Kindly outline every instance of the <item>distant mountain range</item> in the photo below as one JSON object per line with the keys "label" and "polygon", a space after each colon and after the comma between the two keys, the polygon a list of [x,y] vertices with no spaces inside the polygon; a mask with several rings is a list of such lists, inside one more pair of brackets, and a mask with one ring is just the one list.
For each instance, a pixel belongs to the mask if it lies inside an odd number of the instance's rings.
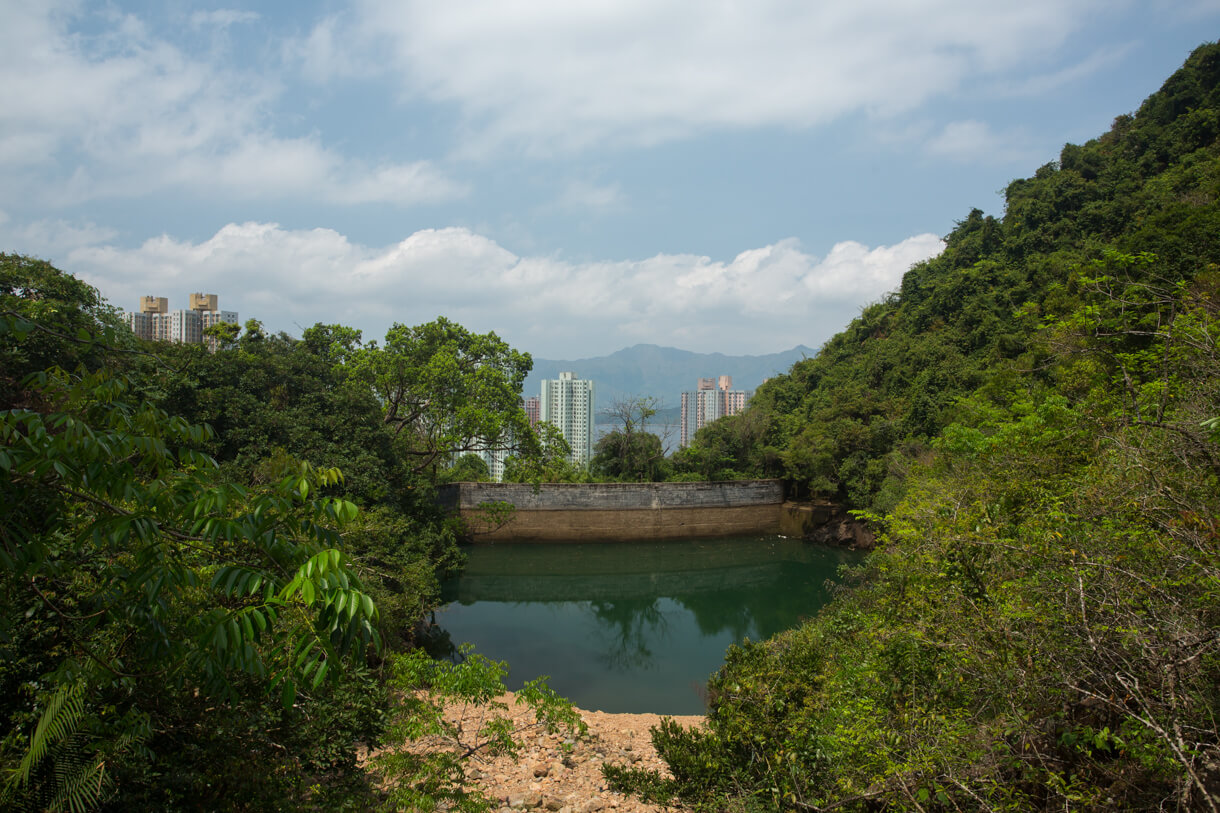
{"label": "distant mountain range", "polygon": [[773,354],[753,356],[731,356],[719,353],[699,353],[647,344],[638,344],[607,356],[572,360],[555,360],[535,358],[532,372],[526,379],[523,389],[524,396],[539,395],[542,380],[556,378],[561,371],[572,371],[581,379],[592,379],[595,383],[596,410],[603,411],[619,399],[635,396],[652,396],[661,400],[663,407],[678,408],[681,392],[696,389],[697,378],[732,375],[734,389],[754,390],[767,378],[786,372],[796,361],[816,355],[816,350],[803,346]]}

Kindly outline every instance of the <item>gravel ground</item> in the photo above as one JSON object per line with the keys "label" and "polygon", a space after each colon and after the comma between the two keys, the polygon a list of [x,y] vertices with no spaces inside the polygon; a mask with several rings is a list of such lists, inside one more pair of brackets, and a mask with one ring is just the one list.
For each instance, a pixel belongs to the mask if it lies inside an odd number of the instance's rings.
{"label": "gravel ground", "polygon": [[[523,735],[523,745],[516,758],[502,757],[493,759],[477,754],[471,757],[466,773],[472,787],[477,787],[504,811],[534,810],[561,813],[593,813],[597,811],[617,811],[621,813],[649,813],[682,809],[645,804],[609,790],[601,773],[601,765],[607,764],[664,770],[664,764],[656,754],[650,739],[650,728],[659,724],[663,717],[653,714],[626,714],[579,710],[588,730],[586,735],[576,740],[565,734],[550,735],[540,731],[527,732]],[[463,718],[461,705],[447,708],[447,717],[469,731],[478,727],[480,710],[472,708]],[[685,726],[700,725],[704,718],[700,716],[674,716],[675,720]],[[512,692],[499,699],[517,713]],[[521,712],[524,723],[530,719]]]}

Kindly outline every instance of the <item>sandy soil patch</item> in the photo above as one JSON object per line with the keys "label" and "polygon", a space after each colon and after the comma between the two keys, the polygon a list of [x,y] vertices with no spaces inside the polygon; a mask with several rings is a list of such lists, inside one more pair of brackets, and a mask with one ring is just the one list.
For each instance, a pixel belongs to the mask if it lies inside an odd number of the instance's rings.
{"label": "sandy soil patch", "polygon": [[[588,729],[587,735],[577,740],[565,734],[549,735],[541,731],[526,732],[520,738],[523,746],[516,757],[490,758],[482,754],[473,755],[467,765],[468,788],[479,788],[501,810],[531,810],[561,813],[590,813],[613,810],[622,813],[650,813],[682,809],[645,804],[608,789],[601,772],[603,763],[664,771],[666,767],[651,744],[650,729],[660,723],[662,716],[653,714],[628,714],[578,710]],[[462,705],[454,705],[446,708],[446,718],[468,730],[477,728],[482,710],[467,707],[464,718]],[[514,695],[510,692],[498,699],[525,722],[529,719],[524,706],[516,707]],[[701,725],[702,716],[673,716],[683,726]]]}

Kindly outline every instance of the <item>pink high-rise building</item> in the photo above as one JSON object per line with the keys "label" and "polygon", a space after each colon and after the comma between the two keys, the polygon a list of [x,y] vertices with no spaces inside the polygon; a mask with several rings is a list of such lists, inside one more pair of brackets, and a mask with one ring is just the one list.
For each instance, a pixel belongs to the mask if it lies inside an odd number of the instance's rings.
{"label": "pink high-rise building", "polygon": [[732,390],[732,376],[722,375],[718,377],[697,378],[697,389],[693,391],[683,392],[681,396],[681,430],[680,445],[686,447],[699,429],[717,419],[741,412],[748,403],[751,392]]}
{"label": "pink high-rise building", "polygon": [[531,396],[524,399],[524,409],[531,427],[536,425],[540,421],[541,407],[541,403],[540,396]]}

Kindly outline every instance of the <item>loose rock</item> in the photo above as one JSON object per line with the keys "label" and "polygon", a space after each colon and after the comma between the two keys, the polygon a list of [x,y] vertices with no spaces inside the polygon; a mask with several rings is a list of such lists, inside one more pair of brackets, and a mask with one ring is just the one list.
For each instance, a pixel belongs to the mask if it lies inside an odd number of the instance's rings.
{"label": "loose rock", "polygon": [[[666,770],[651,744],[650,729],[660,724],[661,716],[650,714],[614,714],[592,711],[579,711],[590,731],[585,737],[526,734],[516,760],[506,756],[493,758],[477,753],[466,765],[467,789],[480,791],[489,799],[507,800],[507,810],[558,813],[594,813],[613,810],[617,813],[657,813],[682,809],[645,804],[634,798],[623,796],[607,789],[601,770],[603,764],[626,765],[639,769]],[[695,726],[704,723],[700,715],[673,718],[683,726]],[[478,709],[467,709],[466,728],[476,727]],[[462,708],[455,706],[445,711],[451,722],[457,722]],[[498,699],[516,710],[512,692]]]}

